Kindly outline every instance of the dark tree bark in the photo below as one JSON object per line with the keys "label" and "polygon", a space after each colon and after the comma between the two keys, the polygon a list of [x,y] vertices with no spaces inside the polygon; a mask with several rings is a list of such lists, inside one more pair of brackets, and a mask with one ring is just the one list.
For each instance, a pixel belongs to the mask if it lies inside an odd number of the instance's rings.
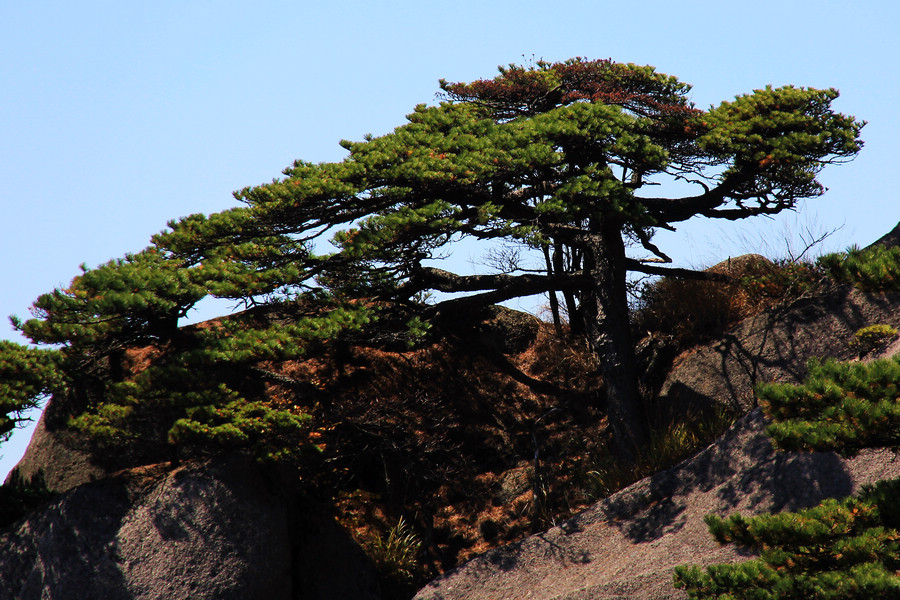
{"label": "dark tree bark", "polygon": [[[562,326],[558,300],[555,290],[550,290],[548,293],[549,304],[551,311],[554,327],[557,335],[562,335]],[[549,247],[543,248],[546,268],[548,275],[553,275],[556,271],[555,266],[552,262]]]}
{"label": "dark tree bark", "polygon": [[642,414],[642,403],[639,393],[636,361],[630,328],[626,289],[625,247],[621,236],[622,224],[610,219],[604,219],[585,239],[585,268],[594,283],[586,297],[584,309],[585,323],[591,347],[597,358],[606,391],[606,410],[617,454],[623,460],[634,463],[638,449],[646,444],[648,436]]}

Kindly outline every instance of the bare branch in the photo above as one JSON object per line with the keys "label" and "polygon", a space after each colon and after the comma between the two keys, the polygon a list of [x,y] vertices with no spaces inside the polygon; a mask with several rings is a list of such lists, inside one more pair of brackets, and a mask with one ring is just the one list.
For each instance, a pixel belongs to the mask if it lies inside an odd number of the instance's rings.
{"label": "bare branch", "polygon": [[636,228],[635,232],[643,247],[651,252],[659,258],[663,263],[671,263],[672,259],[664,253],[654,244],[650,241],[650,237],[647,232],[647,231],[641,228]]}

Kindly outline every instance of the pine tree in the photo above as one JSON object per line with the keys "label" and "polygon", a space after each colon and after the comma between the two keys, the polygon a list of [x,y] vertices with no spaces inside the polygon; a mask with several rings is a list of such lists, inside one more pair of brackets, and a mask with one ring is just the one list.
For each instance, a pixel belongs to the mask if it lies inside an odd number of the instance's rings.
{"label": "pine tree", "polygon": [[[34,342],[58,344],[86,396],[80,425],[112,437],[129,431],[129,425],[162,413],[172,440],[217,431],[210,437],[237,443],[258,443],[253,436],[283,440],[292,436],[248,426],[241,403],[254,402],[240,390],[264,362],[299,356],[319,341],[352,334],[410,341],[458,312],[528,295],[561,293],[575,330],[586,334],[600,364],[606,388],[605,404],[620,455],[627,461],[646,439],[628,313],[626,281],[629,272],[701,278],[713,275],[659,266],[670,258],[651,241],[653,233],[699,215],[730,220],[777,213],[824,192],[815,176],[825,165],[848,160],[860,150],[860,121],[830,110],[837,91],[790,87],[761,89],[704,111],[688,102],[689,86],[650,67],[578,59],[503,68],[497,78],[465,84],[441,82],[445,100],[436,106],[419,106],[395,132],[343,144],[349,156],[337,163],[294,162],[281,179],[236,193],[243,206],[209,216],[193,215],[170,223],[145,251],[82,273],[69,288],[41,296],[35,305],[38,317],[18,324]],[[536,269],[510,255],[495,273],[467,276],[437,268],[433,263],[461,238],[510,244],[542,255],[544,266]],[[291,324],[247,317],[202,330],[177,329],[178,320],[206,295],[291,312]],[[150,343],[160,350],[152,368],[129,372],[127,348]],[[668,180],[693,183],[696,194],[674,198],[641,194]],[[299,407],[263,405],[275,422],[295,428]],[[436,302],[420,302],[433,291],[442,293]]]}
{"label": "pine tree", "polygon": [[827,269],[831,276],[839,281],[848,282],[865,291],[875,292],[882,291],[895,291],[900,290],[900,247],[896,246],[892,247],[877,244],[864,249],[853,246],[845,253],[837,253],[825,255],[819,259],[820,264]]}
{"label": "pine tree", "polygon": [[67,378],[62,368],[62,354],[56,350],[34,349],[25,347],[6,340],[0,340],[0,439],[5,440],[15,428],[28,419],[25,414],[28,410],[38,407],[42,400],[56,393],[63,393],[67,388]]}

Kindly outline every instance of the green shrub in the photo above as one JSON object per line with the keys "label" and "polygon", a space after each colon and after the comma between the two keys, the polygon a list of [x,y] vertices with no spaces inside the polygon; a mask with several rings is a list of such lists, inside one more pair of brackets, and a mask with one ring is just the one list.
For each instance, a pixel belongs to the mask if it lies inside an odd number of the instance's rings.
{"label": "green shrub", "polygon": [[721,543],[734,543],[760,554],[759,559],[733,564],[716,565],[705,568],[696,566],[675,568],[675,586],[687,590],[689,598],[696,600],[826,599],[833,600],[863,600],[900,597],[900,533],[897,529],[896,507],[900,497],[900,481],[894,480],[866,488],[858,495],[841,500],[829,499],[807,510],[752,517],[733,515],[724,520],[712,514],[706,520],[712,534]]}
{"label": "green shrub", "polygon": [[37,349],[27,347],[10,341],[0,340],[0,441],[5,440],[20,422],[27,420],[24,414],[27,410],[37,407],[45,399],[55,393],[64,392],[69,384],[68,379],[64,373],[62,367],[64,361],[62,353],[57,350]]}
{"label": "green shrub", "polygon": [[865,362],[811,361],[808,368],[808,378],[802,385],[784,384],[765,384],[757,388],[757,394],[764,409],[774,420],[768,431],[778,446],[790,450],[832,450],[851,456],[863,448],[900,445],[900,404],[896,401],[900,393],[900,357]]}
{"label": "green shrub", "polygon": [[[760,557],[736,564],[676,567],[674,585],[685,590],[692,600],[750,600],[801,599],[864,600],[879,598],[900,598],[900,479],[865,487],[859,493],[843,500],[827,499],[816,506],[801,511],[747,517],[737,514],[723,519],[713,514],[705,518],[711,533],[720,543],[734,543]],[[900,447],[900,411],[897,400],[900,387],[900,362],[897,358],[863,362],[811,361],[808,378],[801,384],[767,384],[756,390],[773,422],[768,431],[779,448],[791,450],[834,451],[850,456],[865,448]]]}
{"label": "green shrub", "polygon": [[898,331],[889,325],[883,324],[875,324],[859,329],[855,334],[854,339],[850,343],[851,347],[856,348],[861,357],[873,351],[884,347],[897,336]]}

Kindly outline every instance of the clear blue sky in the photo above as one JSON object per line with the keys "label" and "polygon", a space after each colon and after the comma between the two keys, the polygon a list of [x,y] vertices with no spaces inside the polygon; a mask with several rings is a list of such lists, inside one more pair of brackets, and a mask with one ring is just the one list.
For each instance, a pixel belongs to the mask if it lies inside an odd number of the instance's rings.
{"label": "clear blue sky", "polygon": [[[316,162],[338,160],[344,155],[337,141],[390,132],[416,104],[434,102],[439,77],[459,82],[495,75],[497,66],[533,57],[554,61],[576,56],[650,64],[693,85],[692,99],[701,109],[768,84],[839,88],[838,110],[869,121],[862,133],[867,145],[855,162],[826,170],[821,178],[831,191],[805,206],[799,220],[814,219],[822,229],[844,226],[829,242],[832,250],[873,241],[900,221],[900,208],[892,179],[900,153],[897,62],[900,57],[900,5],[892,0],[845,2],[830,1],[682,2],[531,1],[381,2],[227,1],[73,2],[5,2],[0,9],[0,240],[0,316],[24,315],[37,295],[69,282],[82,262],[91,266],[142,248],[169,219],[197,212],[214,212],[235,205],[231,191],[271,180],[296,157]],[[682,265],[698,266],[751,249],[761,239],[777,247],[786,224],[765,220],[740,225],[690,221],[677,234],[656,238]],[[11,467],[29,434],[20,432],[0,448],[0,477]],[[22,341],[3,321],[0,337]]]}

